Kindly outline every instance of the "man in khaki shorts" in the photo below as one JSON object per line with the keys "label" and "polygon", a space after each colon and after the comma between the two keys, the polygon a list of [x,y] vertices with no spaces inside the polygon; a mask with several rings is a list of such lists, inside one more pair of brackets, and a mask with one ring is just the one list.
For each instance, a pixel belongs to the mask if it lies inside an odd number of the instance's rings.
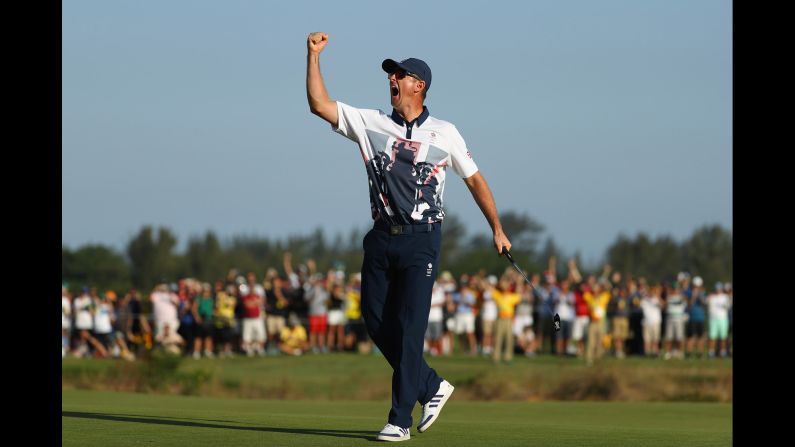
{"label": "man in khaki shorts", "polygon": [[616,358],[625,358],[624,348],[624,344],[629,335],[629,322],[630,304],[627,291],[624,287],[614,289],[613,300],[613,309],[612,328],[613,344],[615,351]]}

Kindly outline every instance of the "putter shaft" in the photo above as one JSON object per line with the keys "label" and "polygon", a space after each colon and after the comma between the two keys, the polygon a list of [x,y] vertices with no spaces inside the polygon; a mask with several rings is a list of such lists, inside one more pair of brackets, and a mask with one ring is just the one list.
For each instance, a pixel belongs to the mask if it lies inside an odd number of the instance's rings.
{"label": "putter shaft", "polygon": [[[517,264],[510,253],[507,249],[503,247],[503,252],[516,270],[519,272],[531,289],[536,289],[525,274]],[[555,331],[559,331],[561,327],[560,318],[558,314],[554,312],[553,322]],[[542,300],[546,308],[551,315],[553,313],[548,304]]]}

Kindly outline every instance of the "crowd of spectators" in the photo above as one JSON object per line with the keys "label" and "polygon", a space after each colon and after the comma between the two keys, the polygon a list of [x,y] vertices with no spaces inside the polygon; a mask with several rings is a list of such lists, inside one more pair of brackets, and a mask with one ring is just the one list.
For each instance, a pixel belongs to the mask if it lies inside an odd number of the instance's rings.
{"label": "crowd of spectators", "polygon": [[[679,359],[686,357],[730,357],[732,350],[732,288],[729,282],[715,284],[709,291],[701,278],[681,271],[673,282],[651,283],[605,267],[600,275],[582,276],[571,259],[565,276],[556,275],[554,257],[545,272],[530,273],[530,285],[515,271],[507,268],[501,275],[465,274],[456,279],[450,272],[443,272],[434,284],[426,334],[425,350],[430,356],[460,354],[490,356],[494,362],[510,362],[516,354],[530,358],[543,354],[583,358],[589,365],[608,354],[622,360],[626,355]],[[320,273],[311,259],[294,271],[290,253],[286,253],[282,272],[270,267],[260,280],[254,271],[244,275],[232,268],[226,278],[209,283],[192,277],[161,284],[144,294],[132,288],[121,296],[111,289],[100,293],[96,287],[83,286],[73,298],[66,286],[62,287],[62,356],[133,359],[154,348],[195,358],[214,357],[321,354],[346,351],[364,353],[377,352],[366,331],[360,308],[361,274],[335,269]],[[560,314],[561,330],[557,333],[552,326],[552,313]]]}

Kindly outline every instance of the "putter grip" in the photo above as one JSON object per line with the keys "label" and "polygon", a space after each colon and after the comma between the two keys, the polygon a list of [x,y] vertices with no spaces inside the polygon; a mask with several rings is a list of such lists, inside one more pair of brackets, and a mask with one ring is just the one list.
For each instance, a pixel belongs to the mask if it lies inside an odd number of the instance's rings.
{"label": "putter grip", "polygon": [[509,261],[513,263],[514,261],[510,253],[507,248],[503,247],[503,253],[505,254]]}

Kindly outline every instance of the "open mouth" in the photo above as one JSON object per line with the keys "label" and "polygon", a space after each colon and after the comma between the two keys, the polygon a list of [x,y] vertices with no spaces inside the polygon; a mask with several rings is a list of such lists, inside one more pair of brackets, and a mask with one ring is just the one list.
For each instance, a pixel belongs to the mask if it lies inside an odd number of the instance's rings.
{"label": "open mouth", "polygon": [[391,96],[394,97],[398,96],[399,91],[397,87],[398,86],[391,85],[390,88]]}

